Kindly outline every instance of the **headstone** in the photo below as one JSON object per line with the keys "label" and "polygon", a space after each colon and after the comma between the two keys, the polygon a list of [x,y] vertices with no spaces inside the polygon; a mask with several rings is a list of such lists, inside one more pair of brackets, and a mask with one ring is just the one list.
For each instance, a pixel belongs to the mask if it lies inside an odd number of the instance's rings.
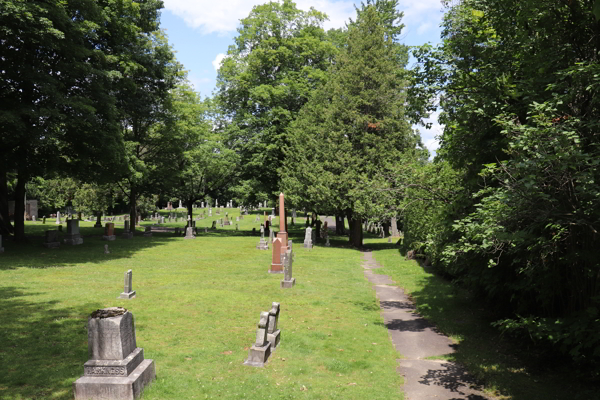
{"label": "headstone", "polygon": [[313,245],[312,236],[312,228],[308,227],[307,226],[305,234],[304,247],[307,248],[312,249]]}
{"label": "headstone", "polygon": [[280,308],[280,304],[277,302],[273,302],[271,310],[269,312],[267,331],[267,340],[270,342],[272,351],[275,351],[280,341],[280,329],[277,328]]}
{"label": "headstone", "polygon": [[104,254],[110,254],[110,252],[108,248],[108,244],[105,244],[104,247]]}
{"label": "headstone", "polygon": [[136,296],[136,292],[132,289],[132,270],[130,269],[125,273],[124,278],[124,292],[120,294],[121,295],[117,298],[126,299],[130,299],[135,297]]}
{"label": "headstone", "polygon": [[255,222],[260,223],[260,217],[258,214],[255,219]]}
{"label": "headstone", "polygon": [[259,243],[256,247],[257,249],[262,250],[267,250],[269,249],[268,244],[265,240],[264,233],[265,233],[264,226],[261,225],[261,237]]}
{"label": "headstone", "polygon": [[122,238],[126,239],[130,239],[133,238],[133,232],[130,232],[129,227],[129,221],[124,221],[124,231],[122,235]]}
{"label": "headstone", "polygon": [[208,215],[210,218],[212,215],[212,210],[213,209],[209,208]]}
{"label": "headstone", "polygon": [[4,251],[4,247],[2,245],[2,235],[0,235],[0,253],[3,253]]}
{"label": "headstone", "polygon": [[65,244],[74,245],[78,245],[83,244],[83,239],[80,234],[79,229],[79,220],[75,219],[67,220],[67,234],[65,235],[64,242]]}
{"label": "headstone", "polygon": [[326,241],[325,245],[326,247],[330,247],[329,236],[330,235],[326,235]]}
{"label": "headstone", "polygon": [[173,209],[172,204],[172,202],[168,202],[167,204],[167,208],[168,210],[172,210]]}
{"label": "headstone", "polygon": [[239,222],[240,221],[240,217],[238,215],[236,218],[236,222]]}
{"label": "headstone", "polygon": [[195,237],[193,233],[193,227],[186,227],[186,234],[184,238],[187,239],[195,239]]}
{"label": "headstone", "polygon": [[32,221],[35,222],[36,222],[36,216],[34,216],[36,215],[32,216]]}
{"label": "headstone", "polygon": [[271,273],[283,273],[282,256],[281,258],[282,252],[282,243],[280,238],[276,238],[273,242],[272,264],[268,272]]}
{"label": "headstone", "polygon": [[211,229],[216,229],[216,221],[212,221],[212,224]]}
{"label": "headstone", "polygon": [[201,202],[201,208],[204,208],[204,202]]}
{"label": "headstone", "polygon": [[61,215],[60,211],[57,211],[56,221],[55,224],[60,225],[62,223],[60,217],[61,219]]}
{"label": "headstone", "polygon": [[261,312],[261,313],[256,336],[256,340],[249,350],[248,359],[243,363],[246,365],[261,367],[266,363],[271,352],[271,343],[267,340],[269,312]]}
{"label": "headstone", "polygon": [[145,229],[144,236],[147,237],[152,237],[151,226],[146,226]]}
{"label": "headstone", "polygon": [[139,397],[146,386],[155,379],[155,368],[154,361],[150,359],[144,359],[143,349],[137,347],[133,315],[126,309],[119,307],[113,307],[98,310],[91,314],[87,324],[89,360],[84,364],[84,376],[75,381],[73,385],[75,400],[105,399],[118,400],[133,400]]}
{"label": "headstone", "polygon": [[105,226],[105,231],[103,236],[103,240],[112,241],[116,239],[114,228],[114,223],[106,223]]}
{"label": "headstone", "polygon": [[205,229],[205,233],[208,233],[208,228],[207,227],[203,228]]}
{"label": "headstone", "polygon": [[179,208],[183,208],[182,203],[181,199],[180,201],[179,199]]}
{"label": "headstone", "polygon": [[272,208],[272,211],[271,216],[273,216],[274,218],[275,214],[275,208]]}
{"label": "headstone", "polygon": [[274,239],[274,230],[270,230],[269,235],[269,239],[270,243],[273,243]]}
{"label": "headstone", "polygon": [[164,216],[162,216],[160,217],[161,221],[161,224],[164,224],[165,222]]}
{"label": "headstone", "polygon": [[284,256],[284,278],[281,282],[281,288],[292,288],[295,284],[295,278],[292,277],[292,269],[293,257],[292,250],[287,250]]}
{"label": "headstone", "polygon": [[58,236],[58,230],[49,230],[45,231],[45,240],[43,244],[46,248],[56,248],[60,246],[60,244]]}

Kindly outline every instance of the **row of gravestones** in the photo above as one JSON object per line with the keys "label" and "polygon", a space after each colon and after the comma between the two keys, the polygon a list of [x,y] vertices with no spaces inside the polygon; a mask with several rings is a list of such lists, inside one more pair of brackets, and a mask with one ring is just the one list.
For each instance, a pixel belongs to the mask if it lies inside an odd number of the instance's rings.
{"label": "row of gravestones", "polygon": [[[97,310],[90,315],[87,325],[89,359],[84,365],[84,375],[75,381],[73,385],[75,400],[109,399],[114,400],[133,400],[139,397],[146,386],[156,378],[154,360],[145,359],[143,349],[137,346],[133,314],[123,307],[112,307]],[[249,350],[248,357],[244,362],[245,365],[263,367],[271,354],[280,343],[281,331],[278,327],[280,304],[274,301],[269,312],[261,312],[255,341]],[[125,272],[124,292],[117,298],[126,299],[133,299],[137,293],[132,289],[132,269]]]}

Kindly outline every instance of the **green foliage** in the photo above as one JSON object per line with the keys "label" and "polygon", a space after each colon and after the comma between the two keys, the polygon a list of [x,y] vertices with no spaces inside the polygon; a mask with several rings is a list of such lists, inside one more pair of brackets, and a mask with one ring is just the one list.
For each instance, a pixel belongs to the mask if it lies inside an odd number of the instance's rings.
{"label": "green foliage", "polygon": [[78,186],[73,198],[73,204],[78,212],[83,212],[87,214],[92,214],[96,215],[106,211],[114,206],[116,194],[113,185],[101,185],[85,183],[78,184]]}

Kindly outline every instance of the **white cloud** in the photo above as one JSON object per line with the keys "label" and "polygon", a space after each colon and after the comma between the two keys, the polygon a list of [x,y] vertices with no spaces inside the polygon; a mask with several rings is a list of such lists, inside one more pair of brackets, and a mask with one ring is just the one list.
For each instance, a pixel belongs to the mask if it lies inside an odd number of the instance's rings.
{"label": "white cloud", "polygon": [[220,68],[222,61],[226,58],[226,54],[222,53],[218,53],[216,57],[212,62],[212,64],[216,72]]}
{"label": "white cloud", "polygon": [[417,32],[420,36],[421,35],[426,32],[431,28],[433,27],[433,24],[429,23],[430,22],[425,22],[418,27]]}

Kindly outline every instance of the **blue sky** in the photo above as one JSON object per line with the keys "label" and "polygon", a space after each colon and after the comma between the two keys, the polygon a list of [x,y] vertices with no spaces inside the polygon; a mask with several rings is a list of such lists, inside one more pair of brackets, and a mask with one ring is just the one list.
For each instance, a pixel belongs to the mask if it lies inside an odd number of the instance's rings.
{"label": "blue sky", "polygon": [[[254,5],[266,3],[266,0],[164,0],[165,7],[161,16],[161,26],[166,32],[179,60],[188,72],[189,79],[202,96],[210,96],[215,89],[217,72],[219,61],[233,42],[240,19],[248,16]],[[429,42],[436,45],[440,40],[440,24],[443,14],[441,0],[399,0],[399,9],[404,12],[403,22],[405,26],[403,33],[403,42],[408,45],[418,45]],[[330,0],[296,0],[297,7],[306,11],[312,7],[327,14],[330,20],[325,23],[324,29],[341,27],[348,19],[355,17],[354,4],[360,5],[360,1]],[[434,136],[441,134],[442,127],[437,122],[437,115],[432,115],[433,128],[429,130],[420,128],[424,144],[434,152],[437,148],[437,141]]]}

